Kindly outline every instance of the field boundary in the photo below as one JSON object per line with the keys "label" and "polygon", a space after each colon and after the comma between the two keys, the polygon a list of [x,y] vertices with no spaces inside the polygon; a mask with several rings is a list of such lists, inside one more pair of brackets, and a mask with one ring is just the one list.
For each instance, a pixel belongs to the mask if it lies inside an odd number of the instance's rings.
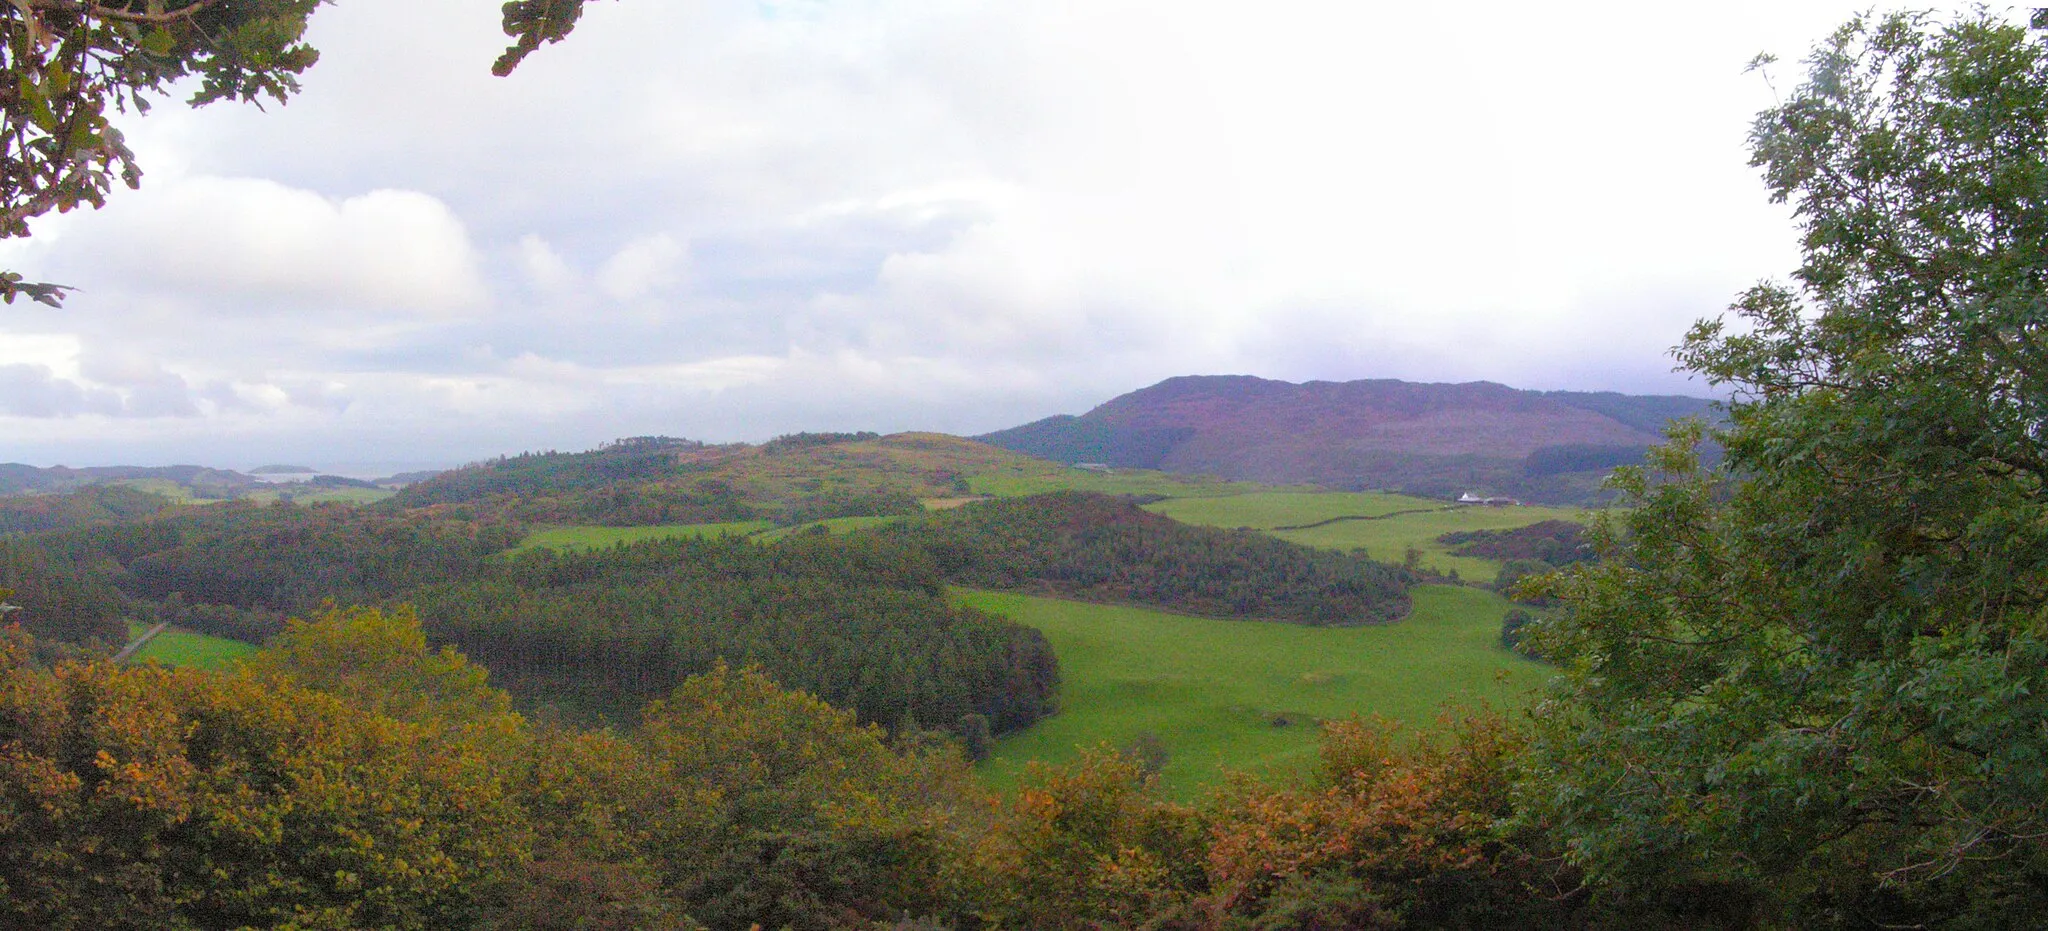
{"label": "field boundary", "polygon": [[1377,515],[1346,515],[1334,517],[1306,524],[1296,525],[1277,526],[1265,529],[1269,531],[1291,531],[1313,529],[1341,522],[1382,520],[1402,516],[1418,514],[1448,512],[1460,510],[1459,506],[1408,509]]}

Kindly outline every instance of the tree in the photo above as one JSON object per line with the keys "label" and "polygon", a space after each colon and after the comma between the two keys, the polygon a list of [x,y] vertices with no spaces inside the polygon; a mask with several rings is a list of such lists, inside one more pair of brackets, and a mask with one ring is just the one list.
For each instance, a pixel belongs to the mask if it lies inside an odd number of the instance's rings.
{"label": "tree", "polygon": [[[114,113],[143,115],[179,79],[196,78],[199,85],[187,102],[196,107],[224,100],[285,103],[299,89],[298,76],[317,61],[319,52],[302,41],[308,18],[325,0],[12,0],[0,8],[0,239],[28,237],[30,220],[50,212],[102,206],[117,180],[132,189],[140,185],[141,169],[112,119]],[[516,41],[495,64],[494,73],[508,74],[539,45],[567,38],[588,0],[518,0],[503,5],[503,30]],[[58,307],[70,286],[24,280],[18,272],[0,271],[0,302],[24,297]]]}
{"label": "tree", "polygon": [[1980,12],[1944,24],[1916,14],[1852,20],[1814,51],[1806,84],[1756,121],[1751,145],[1774,198],[1796,208],[1805,256],[1791,283],[1758,285],[1733,306],[1737,322],[1701,321],[1677,351],[1684,365],[1733,391],[1723,465],[1705,469],[1693,451],[1703,428],[1685,428],[1642,469],[1622,470],[1616,484],[1637,504],[1594,531],[1603,562],[1571,570],[1550,585],[1566,604],[1539,639],[1569,666],[1562,692],[1546,705],[1525,792],[1529,817],[1551,819],[1582,863],[1611,890],[1712,904],[1726,921],[1823,926],[2030,925],[2048,903],[2048,605],[2048,304],[2048,54],[2024,29]]}
{"label": "tree", "polygon": [[0,927],[66,929],[220,928],[387,929],[458,928],[518,871],[532,842],[528,822],[506,790],[499,766],[470,746],[284,680],[97,662],[63,662],[45,670],[29,663],[29,645],[19,632],[0,628]]}

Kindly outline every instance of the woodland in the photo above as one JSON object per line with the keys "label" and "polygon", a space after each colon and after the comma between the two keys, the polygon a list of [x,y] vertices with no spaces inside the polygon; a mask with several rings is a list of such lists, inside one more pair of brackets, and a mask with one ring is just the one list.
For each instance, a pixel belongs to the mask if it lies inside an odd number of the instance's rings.
{"label": "woodland", "polygon": [[[1060,662],[1037,631],[947,599],[962,584],[1278,623],[1395,625],[1419,576],[1401,566],[1148,515],[1129,500],[1064,492],[925,511],[912,505],[960,476],[831,484],[774,472],[791,454],[847,448],[847,437],[818,434],[751,457],[762,484],[703,474],[687,442],[646,438],[611,451],[481,465],[380,505],[178,505],[127,492],[84,491],[8,506],[0,562],[0,925],[54,929],[1190,928],[2022,928],[2048,912],[2048,146],[2048,51],[2040,31],[1981,13],[1858,17],[1814,49],[1801,82],[1753,124],[1753,163],[1800,224],[1802,264],[1686,334],[1676,359],[1731,394],[1722,423],[1688,422],[1609,482],[1620,499],[1579,536],[1555,527],[1452,541],[1551,568],[1507,581],[1530,605],[1511,633],[1554,674],[1528,709],[1455,709],[1425,733],[1363,715],[1325,721],[1317,762],[1289,778],[1238,777],[1194,804],[1161,797],[1144,747],[1102,747],[993,793],[971,765],[991,742],[1058,711]],[[5,236],[25,235],[30,217],[98,201],[134,165],[105,114],[188,73],[202,79],[198,101],[286,97],[315,55],[297,39],[314,0],[106,4],[21,0],[0,12],[7,34]],[[652,540],[578,553],[514,549],[548,507],[590,523],[888,514],[896,522],[842,534]],[[130,620],[165,620],[265,646],[222,672],[112,661]],[[581,0],[507,3],[513,46],[499,70],[571,27]],[[8,275],[4,293],[57,302],[64,288]]]}

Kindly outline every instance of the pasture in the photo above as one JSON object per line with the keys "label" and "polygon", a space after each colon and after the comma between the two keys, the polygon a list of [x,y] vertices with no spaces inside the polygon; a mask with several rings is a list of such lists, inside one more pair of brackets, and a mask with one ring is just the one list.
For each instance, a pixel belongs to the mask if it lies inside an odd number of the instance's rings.
{"label": "pasture", "polygon": [[1259,491],[1218,497],[1176,498],[1145,505],[1147,509],[1189,524],[1271,530],[1281,527],[1308,525],[1345,517],[1379,518],[1404,511],[1441,509],[1449,505],[1442,501],[1381,492],[1313,492]]}
{"label": "pasture", "polygon": [[[188,667],[214,671],[224,670],[240,659],[256,652],[258,648],[242,642],[172,628],[158,635],[130,658],[136,662],[153,660],[168,666]],[[141,636],[150,626],[132,621],[129,626],[129,637]]]}
{"label": "pasture", "polygon": [[[1452,555],[1436,537],[1454,531],[1511,529],[1553,519],[1585,523],[1589,518],[1583,509],[1565,507],[1456,505],[1449,502],[1384,493],[1311,493],[1261,492],[1214,498],[1172,499],[1145,505],[1148,509],[1187,523],[1255,529],[1301,545],[1346,551],[1362,548],[1374,559],[1400,564],[1411,545],[1421,552],[1420,566],[1445,575],[1455,571],[1464,581],[1491,581],[1500,569],[1498,561]],[[1277,527],[1304,527],[1283,531]]]}
{"label": "pasture", "polygon": [[1499,623],[1509,604],[1491,592],[1458,586],[1426,586],[1415,589],[1415,610],[1407,620],[1388,625],[1331,629],[1261,622],[1194,618],[1150,610],[984,591],[957,591],[957,601],[1039,629],[1050,639],[1063,669],[1059,713],[1000,741],[982,770],[993,786],[1009,790],[1031,761],[1072,761],[1082,748],[1105,743],[1121,747],[1146,732],[1157,736],[1171,756],[1161,774],[1163,789],[1174,798],[1191,799],[1232,771],[1268,774],[1293,770],[1313,760],[1319,741],[1318,721],[1359,713],[1378,714],[1417,728],[1431,727],[1446,704],[1486,701],[1500,707],[1518,706],[1550,676],[1549,668],[1508,651],[1498,644]]}
{"label": "pasture", "polygon": [[1512,529],[1552,519],[1585,523],[1590,519],[1583,509],[1533,506],[1492,507],[1482,506],[1460,506],[1420,513],[1394,515],[1381,519],[1338,522],[1303,530],[1275,531],[1271,535],[1307,546],[1346,550],[1362,547],[1375,559],[1399,563],[1410,545],[1421,551],[1420,566],[1442,574],[1456,573],[1466,581],[1491,582],[1500,569],[1499,561],[1451,555],[1447,546],[1437,541],[1438,536],[1452,531]]}

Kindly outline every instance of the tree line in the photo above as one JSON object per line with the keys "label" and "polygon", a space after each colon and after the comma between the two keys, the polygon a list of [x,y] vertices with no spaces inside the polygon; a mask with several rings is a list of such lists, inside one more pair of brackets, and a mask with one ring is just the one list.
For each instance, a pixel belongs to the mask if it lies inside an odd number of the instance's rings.
{"label": "tree line", "polygon": [[1308,548],[1257,533],[1186,525],[1147,511],[1128,499],[1083,492],[1054,493],[980,502],[863,532],[926,551],[942,576],[959,584],[993,588],[1039,590],[1082,599],[1138,603],[1193,614],[1274,620],[1321,626],[1390,622],[1406,614],[1414,575],[1407,570],[1358,555]]}

